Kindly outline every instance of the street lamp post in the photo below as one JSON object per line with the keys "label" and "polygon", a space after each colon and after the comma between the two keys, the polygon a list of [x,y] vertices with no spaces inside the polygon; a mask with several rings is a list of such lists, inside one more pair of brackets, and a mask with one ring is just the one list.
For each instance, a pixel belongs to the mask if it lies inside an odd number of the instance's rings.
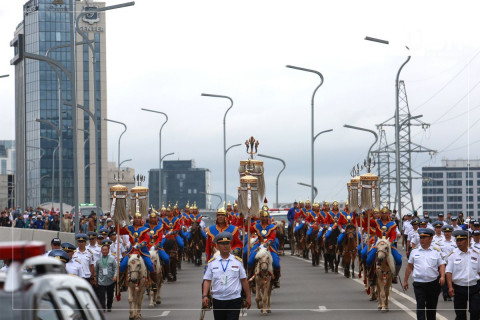
{"label": "street lamp post", "polygon": [[228,150],[226,148],[226,118],[227,114],[233,106],[233,101],[229,96],[210,94],[202,93],[201,96],[214,97],[219,98],[223,98],[228,99],[231,103],[230,107],[227,109],[224,115],[223,120],[223,148],[224,168],[224,199],[226,202],[226,155]]}
{"label": "street lamp post", "polygon": [[162,202],[163,193],[162,190],[163,186],[162,185],[161,173],[162,167],[161,169],[162,159],[161,149],[162,141],[162,130],[164,126],[168,121],[168,115],[165,113],[160,111],[143,108],[141,108],[141,110],[149,112],[151,112],[159,114],[164,115],[166,119],[165,120],[161,126],[159,132],[159,185],[159,199],[158,208],[161,208]]}
{"label": "street lamp post", "polygon": [[324,83],[324,79],[323,75],[319,72],[314,70],[298,67],[290,65],[285,66],[289,68],[307,72],[315,73],[319,76],[321,81],[319,85],[317,86],[313,92],[311,100],[311,191],[312,203],[314,199],[314,142],[314,138],[315,140],[314,133],[314,98],[317,91],[323,84]]}
{"label": "street lamp post", "polygon": [[127,129],[127,127],[125,123],[118,121],[105,118],[103,119],[106,121],[111,122],[123,125],[124,126],[124,130],[120,135],[118,141],[118,153],[117,162],[118,166],[117,171],[117,177],[119,177],[120,167],[120,150],[121,150],[120,146],[121,138],[126,131]]}
{"label": "street lamp post", "polygon": [[204,194],[206,195],[218,197],[220,200],[219,204],[217,205],[216,209],[218,209],[218,208],[222,203],[222,197],[216,194],[207,193],[205,192],[200,192],[200,194]]}
{"label": "street lamp post", "polygon": [[52,206],[53,208],[54,198],[54,189],[55,171],[55,154],[57,150],[59,147],[60,140],[53,139],[46,137],[41,137],[41,139],[50,140],[48,141],[53,141],[57,142],[57,146],[54,149],[52,153],[52,178],[51,197]]}
{"label": "street lamp post", "polygon": [[[410,54],[408,57],[400,67],[397,73],[395,83],[396,104],[395,115],[395,151],[396,183],[396,201],[398,204],[398,212],[400,220],[402,220],[402,209],[401,198],[400,167],[400,134],[399,111],[399,80],[400,74],[404,66],[408,63],[411,58]],[[376,42],[384,44],[389,44],[389,41],[384,40],[370,37],[366,36],[365,40]],[[409,50],[407,46],[405,47]]]}
{"label": "street lamp post", "polygon": [[4,78],[9,77],[9,74],[4,74],[6,75],[0,75],[0,78]]}
{"label": "street lamp post", "polygon": [[[63,143],[62,130],[49,120],[41,119],[36,119],[37,122],[42,123],[49,126],[56,131],[59,141],[58,147],[59,153],[59,192],[60,212],[60,220],[63,221]],[[63,232],[63,222],[60,225],[60,232]],[[78,222],[75,227],[78,228]],[[52,200],[53,198],[53,190],[52,192]],[[78,229],[76,229],[76,233],[78,233]]]}
{"label": "street lamp post", "polygon": [[258,154],[258,156],[276,160],[281,161],[283,165],[283,167],[280,171],[277,176],[276,183],[276,207],[279,208],[278,191],[279,178],[281,173],[285,170],[286,166],[286,164],[284,160],[279,158],[262,154]]}
{"label": "street lamp post", "polygon": [[375,137],[375,141],[374,142],[370,147],[367,154],[367,161],[370,157],[370,154],[373,147],[377,142],[378,140],[378,136],[376,132],[372,130],[364,128],[353,126],[345,124],[344,127],[347,128],[364,131],[372,133]]}
{"label": "street lamp post", "polygon": [[[314,198],[318,195],[318,191],[317,187],[311,185],[306,183],[298,182],[297,183],[297,184],[308,187],[314,190]],[[313,205],[313,201],[312,199],[312,203]]]}

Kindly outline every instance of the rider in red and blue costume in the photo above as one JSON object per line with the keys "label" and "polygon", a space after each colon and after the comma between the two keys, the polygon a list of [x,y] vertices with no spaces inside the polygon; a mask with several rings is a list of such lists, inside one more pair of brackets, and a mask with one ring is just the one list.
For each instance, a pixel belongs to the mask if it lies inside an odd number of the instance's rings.
{"label": "rider in red and blue costume", "polygon": [[318,203],[314,203],[312,208],[313,209],[308,212],[309,214],[305,220],[310,224],[310,226],[307,232],[307,237],[310,238],[314,228],[319,228],[319,226],[317,222],[318,218],[318,213],[319,215],[320,208]]}
{"label": "rider in red and blue costume", "polygon": [[[390,241],[391,247],[391,252],[393,257],[395,261],[395,275],[393,281],[395,284],[397,281],[397,277],[401,267],[402,263],[402,257],[393,244],[396,238],[397,234],[396,230],[397,226],[395,222],[391,220],[390,214],[392,214],[386,205],[381,211],[381,218],[376,220],[375,229],[376,235],[378,239],[384,237]],[[375,247],[374,245],[368,253],[366,263],[367,267],[372,265],[376,255],[377,251],[376,245]]]}
{"label": "rider in red and blue costume", "polygon": [[155,287],[157,275],[154,271],[153,265],[148,248],[148,244],[150,241],[149,233],[149,229],[144,226],[141,213],[138,212],[133,215],[133,224],[126,227],[120,228],[120,235],[128,235],[130,243],[130,248],[126,255],[123,259],[120,264],[120,272],[125,272],[127,268],[130,254],[140,254],[149,272],[149,275],[153,286]]}
{"label": "rider in red and blue costume", "polygon": [[272,257],[272,261],[274,272],[274,285],[277,289],[281,286],[279,285],[280,273],[280,263],[275,240],[276,238],[276,225],[271,222],[270,216],[268,210],[264,207],[260,212],[260,220],[255,224],[251,226],[250,232],[257,235],[257,239],[251,249],[248,261],[248,266],[252,271],[255,264],[255,257],[259,246],[263,244],[268,248],[270,252]]}
{"label": "rider in red and blue costume", "polygon": [[159,223],[159,219],[158,212],[152,209],[149,218],[149,222],[144,225],[145,227],[149,229],[148,236],[149,234],[149,241],[147,244],[149,251],[153,246],[156,249],[161,260],[164,262],[165,266],[169,266],[169,256],[164,250],[163,246],[165,241],[163,241],[163,227],[164,227],[163,223]]}
{"label": "rider in red and blue costume", "polygon": [[322,208],[322,209],[317,215],[317,222],[320,226],[320,230],[317,237],[320,242],[320,240],[323,234],[323,227],[330,224],[331,223],[333,223],[333,218],[332,220],[329,211],[330,211],[329,202],[325,201],[324,202]]}
{"label": "rider in red and blue costume", "polygon": [[210,226],[207,230],[206,234],[207,234],[206,246],[205,246],[207,262],[213,257],[214,252],[214,248],[216,249],[217,245],[214,241],[215,236],[224,231],[228,232],[232,234],[231,248],[234,255],[240,257],[241,251],[243,247],[242,242],[239,237],[239,229],[235,226],[228,224],[228,216],[226,211],[222,206],[217,212],[217,217],[215,225]]}
{"label": "rider in red and blue costume", "polygon": [[310,206],[310,202],[308,199],[304,205],[303,201],[299,201],[299,206],[298,210],[295,210],[295,218],[294,216],[295,223],[294,234],[295,234],[300,230],[303,228],[304,222],[307,217],[307,211],[305,207],[305,204],[309,206]]}
{"label": "rider in red and blue costume", "polygon": [[162,222],[163,222],[164,235],[167,237],[174,237],[180,250],[183,250],[184,246],[184,242],[182,238],[179,234],[181,230],[181,222],[179,218],[175,216],[170,206],[168,206],[166,210],[166,212],[167,216],[163,218]]}
{"label": "rider in red and blue costume", "polygon": [[[329,223],[331,228],[336,223],[338,228],[340,228],[340,232],[343,233],[344,229],[344,227],[348,222],[345,216],[341,213],[339,209],[339,205],[337,201],[332,202],[332,209],[329,213]],[[326,241],[329,237],[332,231],[333,230],[329,228],[325,236]]]}

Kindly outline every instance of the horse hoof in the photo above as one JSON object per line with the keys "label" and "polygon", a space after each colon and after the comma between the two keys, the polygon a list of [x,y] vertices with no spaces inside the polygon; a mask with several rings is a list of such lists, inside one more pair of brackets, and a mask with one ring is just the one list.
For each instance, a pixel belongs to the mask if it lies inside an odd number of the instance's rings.
{"label": "horse hoof", "polygon": [[267,313],[271,313],[272,312],[270,308],[269,310],[268,308]]}

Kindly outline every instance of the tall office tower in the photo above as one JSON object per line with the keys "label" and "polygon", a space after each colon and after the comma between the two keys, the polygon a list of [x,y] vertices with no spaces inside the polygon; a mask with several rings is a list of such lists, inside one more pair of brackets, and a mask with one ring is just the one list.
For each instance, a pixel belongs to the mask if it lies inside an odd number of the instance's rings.
{"label": "tall office tower", "polygon": [[[78,202],[96,203],[96,182],[101,186],[99,194],[102,208],[107,208],[109,202],[107,184],[107,131],[106,122],[101,120],[107,116],[106,83],[106,33],[104,13],[93,12],[81,14],[96,7],[104,7],[105,3],[101,2],[66,0],[30,0],[23,5],[23,19],[17,27],[11,45],[14,49],[15,54],[11,62],[15,67],[15,103],[17,156],[16,160],[17,176],[16,182],[17,194],[17,206],[24,208],[50,202],[59,203],[59,156],[60,152],[59,143],[61,134],[63,165],[62,176],[63,203],[74,205],[74,171],[77,170]],[[73,147],[74,139],[74,120],[76,124],[76,148]],[[88,109],[90,113],[83,111],[81,107]],[[77,161],[77,165],[74,169],[74,157]],[[75,31],[76,19],[79,23]],[[101,174],[97,175],[97,165]]]}

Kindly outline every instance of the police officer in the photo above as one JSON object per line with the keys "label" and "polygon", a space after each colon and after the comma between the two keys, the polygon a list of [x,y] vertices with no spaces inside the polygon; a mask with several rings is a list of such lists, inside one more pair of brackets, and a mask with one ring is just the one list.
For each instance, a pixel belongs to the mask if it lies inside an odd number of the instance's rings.
{"label": "police officer", "polygon": [[472,232],[472,236],[471,247],[475,250],[479,252],[480,252],[480,230],[475,230]]}
{"label": "police officer", "polygon": [[87,234],[89,242],[89,244],[85,247],[93,254],[94,260],[94,265],[99,258],[100,258],[101,254],[101,245],[97,244],[97,233],[93,231],[88,231]]}
{"label": "police officer", "polygon": [[204,280],[202,294],[202,303],[206,308],[209,303],[208,295],[211,284],[212,286],[211,290],[213,301],[213,312],[215,320],[226,319],[232,320],[239,319],[239,315],[241,307],[241,295],[242,287],[246,295],[246,307],[250,309],[251,301],[251,296],[242,259],[231,254],[231,248],[232,234],[228,232],[220,232],[214,239],[221,254],[208,261],[207,269],[204,275]]}
{"label": "police officer", "polygon": [[[454,249],[457,247],[455,242],[453,238],[452,239],[453,226],[446,224],[442,227],[442,231],[445,238],[440,247],[442,251],[442,256],[446,263],[447,259]],[[448,286],[446,281],[445,283],[442,287],[442,289],[443,297],[444,301],[452,301],[451,297],[449,297],[448,292]]]}
{"label": "police officer", "polygon": [[76,235],[76,239],[78,247],[73,256],[73,259],[78,259],[81,263],[81,269],[80,276],[92,284],[92,286],[96,286],[95,285],[94,260],[93,253],[86,249],[86,242],[88,237],[85,233],[80,233]]}
{"label": "police officer", "polygon": [[61,240],[58,238],[53,238],[51,241],[51,250],[48,251],[44,254],[48,257],[51,251],[61,249]]}
{"label": "police officer", "polygon": [[431,246],[434,231],[427,228],[422,228],[418,230],[420,238],[420,246],[412,251],[408,260],[408,264],[406,268],[403,287],[406,291],[408,288],[408,278],[413,271],[413,284],[415,296],[417,304],[417,319],[422,320],[426,319],[431,320],[436,320],[436,309],[441,288],[445,282],[445,263],[441,256],[440,248]]}
{"label": "police officer", "polygon": [[49,252],[48,256],[58,259],[66,264],[70,259],[67,253],[64,251],[60,249],[54,249]]}
{"label": "police officer", "polygon": [[443,222],[439,221],[435,221],[433,224],[435,234],[433,237],[432,241],[434,244],[435,245],[439,247],[442,246],[443,240],[444,242],[444,237],[442,233],[442,227],[444,226]]}
{"label": "police officer", "polygon": [[63,251],[67,253],[69,257],[69,261],[66,263],[65,267],[68,274],[74,275],[80,277],[81,275],[81,261],[77,259],[73,259],[73,257],[76,247],[72,244],[67,242],[63,242],[61,246]]}
{"label": "police officer", "polygon": [[469,247],[469,231],[459,230],[453,233],[457,243],[457,247],[448,258],[446,272],[449,296],[454,298],[454,307],[457,320],[467,320],[466,312],[467,306],[467,302],[469,302],[470,319],[474,319],[478,320],[480,316],[480,296],[479,292],[480,286],[479,282],[480,278],[480,254],[475,250]]}
{"label": "police officer", "polygon": [[409,232],[407,236],[407,240],[406,253],[407,259],[408,259],[412,250],[419,246],[419,236],[418,234],[419,220],[420,219],[416,218],[411,221],[411,224],[412,228]]}

